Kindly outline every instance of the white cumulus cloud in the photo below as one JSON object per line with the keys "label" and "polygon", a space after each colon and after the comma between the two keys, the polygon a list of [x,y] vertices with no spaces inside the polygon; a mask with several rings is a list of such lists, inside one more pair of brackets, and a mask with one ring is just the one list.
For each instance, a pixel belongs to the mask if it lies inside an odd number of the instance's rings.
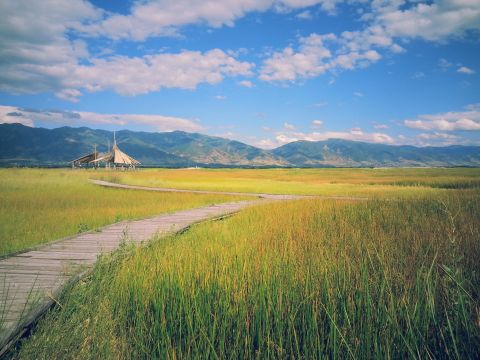
{"label": "white cumulus cloud", "polygon": [[239,62],[218,48],[204,53],[197,51],[185,51],[175,54],[166,54],[148,55],[141,58],[135,58],[119,56],[103,59],[92,60],[92,65],[78,66],[73,77],[70,81],[72,86],[83,88],[92,92],[108,89],[112,89],[122,95],[135,95],[147,93],[165,88],[195,89],[198,84],[202,83],[215,84],[221,82],[225,76],[250,75],[253,64],[245,62]]}
{"label": "white cumulus cloud", "polygon": [[243,80],[238,83],[239,85],[247,88],[251,88],[255,86],[254,85],[252,81],[247,80]]}
{"label": "white cumulus cloud", "polygon": [[464,74],[471,75],[475,74],[475,71],[472,69],[465,66],[462,66],[457,69],[458,74],[459,73],[463,73]]}
{"label": "white cumulus cloud", "polygon": [[[291,46],[275,52],[265,60],[261,67],[260,78],[266,81],[283,81],[292,82],[297,80],[319,76],[328,71],[334,73],[343,70],[352,70],[368,66],[380,60],[383,52],[399,53],[407,51],[395,41],[402,41],[406,43],[411,39],[420,38],[429,41],[437,42],[463,36],[469,30],[480,30],[480,1],[468,0],[441,0],[430,3],[399,0],[391,1],[372,1],[365,7],[366,11],[361,17],[366,26],[362,30],[352,31],[345,31],[339,34],[320,34],[314,33],[309,36],[300,38],[297,49]],[[462,66],[458,71],[467,74],[474,74],[473,70]],[[444,58],[440,65],[443,69],[450,64]]]}
{"label": "white cumulus cloud", "polygon": [[120,127],[144,126],[154,131],[169,131],[180,130],[193,132],[202,130],[203,126],[197,120],[188,119],[177,117],[152,114],[104,114],[92,112],[75,111],[44,110],[21,108],[0,105],[0,123],[21,123],[28,126],[34,126],[36,122],[48,123],[58,126],[73,126],[112,125]]}
{"label": "white cumulus cloud", "polygon": [[252,12],[262,12],[273,8],[281,12],[287,12],[293,10],[320,4],[322,9],[328,12],[333,12],[339,0],[224,0],[220,1],[212,0],[199,1],[195,0],[149,0],[135,2],[129,14],[113,14],[106,16],[103,21],[85,25],[81,29],[85,34],[108,37],[112,39],[127,39],[137,41],[143,41],[150,37],[157,36],[170,36],[177,33],[179,28],[191,24],[206,24],[211,27],[217,28],[223,26],[233,26],[236,20]]}
{"label": "white cumulus cloud", "polygon": [[102,12],[87,2],[80,0],[73,0],[66,2],[53,0],[31,1],[25,0],[1,0],[0,5],[0,13],[2,17],[0,24],[0,91],[16,94],[41,92],[53,90],[58,91],[64,88],[63,79],[73,72],[79,60],[89,56],[87,47],[85,42],[80,40],[69,40],[66,33],[72,29],[86,22],[98,20],[101,16]]}
{"label": "white cumulus cloud", "polygon": [[230,76],[243,75],[252,75],[253,64],[239,61],[219,48],[204,52],[184,50],[178,53],[163,53],[134,57],[121,56],[112,54],[106,57],[96,57],[90,54],[86,41],[78,38],[78,33],[102,21],[106,13],[88,2],[81,0],[58,1],[54,0],[35,1],[19,0],[6,0],[0,2],[0,12],[4,20],[0,22],[0,91],[16,94],[35,93],[53,91],[60,99],[76,102],[85,90],[90,92],[110,89],[122,95],[137,95],[168,88],[195,89],[199,83],[215,84]]}
{"label": "white cumulus cloud", "polygon": [[420,2],[412,6],[404,8],[405,1],[375,1],[373,8],[375,15],[375,22],[384,28],[386,33],[392,37],[415,38],[421,38],[432,41],[436,41],[455,36],[462,36],[468,29],[480,30],[480,2],[475,0],[441,0],[429,3]]}
{"label": "white cumulus cloud", "polygon": [[439,139],[444,140],[454,140],[459,138],[459,136],[451,134],[445,133],[433,132],[435,133],[422,133],[416,136],[419,138],[425,140]]}
{"label": "white cumulus cloud", "polygon": [[297,14],[295,17],[299,19],[307,20],[311,20],[313,17],[312,13],[308,10],[306,10]]}
{"label": "white cumulus cloud", "polygon": [[19,109],[15,107],[9,106],[0,106],[0,123],[5,123],[9,124],[18,123],[26,126],[33,127],[35,123],[29,118],[24,116],[24,113]]}
{"label": "white cumulus cloud", "polygon": [[340,139],[356,141],[361,141],[377,143],[393,144],[394,140],[389,134],[375,132],[371,133],[365,132],[361,129],[355,128],[348,131],[334,131],[312,132],[308,133],[298,132],[291,134],[278,133],[275,139],[279,145],[299,140],[314,141],[321,141],[329,139]]}
{"label": "white cumulus cloud", "polygon": [[[203,24],[209,27],[234,26],[236,20],[250,13],[271,10],[293,12],[305,17],[318,9],[334,14],[339,3],[353,4],[360,3],[362,7],[361,30],[346,31],[335,34],[311,34],[298,39],[298,43],[277,49],[262,62],[258,76],[265,81],[291,82],[318,76],[328,72],[334,75],[345,70],[353,70],[371,65],[384,57],[384,53],[396,53],[406,51],[402,46],[417,37],[429,41],[441,41],[463,36],[469,31],[480,31],[480,0],[442,0],[427,2],[395,0],[391,1],[295,0],[176,0],[150,0],[134,1],[127,14],[107,12],[85,0],[44,0],[40,1],[20,0],[2,0],[0,4],[0,91],[13,94],[52,92],[61,99],[76,102],[84,92],[102,91],[109,89],[123,95],[137,95],[157,91],[163,88],[195,89],[200,83],[217,84],[227,77],[253,75],[254,64],[238,60],[241,52],[214,49],[202,52],[185,50],[175,53],[159,53],[134,57],[116,55],[108,52],[92,54],[88,41],[93,37],[110,40],[143,41],[151,37],[177,35],[184,26],[191,24]],[[462,65],[457,72],[473,75],[475,70]],[[249,87],[251,82],[244,80],[239,85]],[[309,8],[316,5],[317,9]]]}
{"label": "white cumulus cloud", "polygon": [[469,106],[463,111],[421,115],[417,118],[404,120],[404,124],[408,127],[421,130],[452,131],[462,130],[465,131],[476,131],[480,130],[480,106],[475,104]]}
{"label": "white cumulus cloud", "polygon": [[365,67],[381,59],[381,55],[375,50],[353,42],[352,33],[346,32],[339,37],[334,34],[318,34],[314,33],[299,39],[299,45],[297,50],[291,47],[275,52],[263,62],[260,72],[260,79],[267,81],[288,81],[292,82],[299,79],[310,78],[321,75],[329,71],[334,73],[341,70],[352,70],[361,67]]}
{"label": "white cumulus cloud", "polygon": [[255,143],[255,145],[266,149],[274,148],[291,142],[303,140],[306,141],[321,141],[331,139],[339,139],[377,143],[391,144],[395,143],[394,139],[388,134],[377,132],[365,132],[359,128],[354,128],[346,131],[315,131],[306,133],[304,132],[292,132],[290,131],[286,132],[280,131],[276,133],[274,138],[260,140]]}

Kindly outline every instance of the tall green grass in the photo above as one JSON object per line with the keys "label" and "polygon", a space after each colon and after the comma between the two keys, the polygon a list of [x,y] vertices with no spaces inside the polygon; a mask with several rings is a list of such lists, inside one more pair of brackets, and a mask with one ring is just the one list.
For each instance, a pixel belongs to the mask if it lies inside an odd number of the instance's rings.
{"label": "tall green grass", "polygon": [[439,358],[478,359],[480,355],[480,271],[478,260],[480,256],[480,197],[477,191],[455,191],[436,199],[356,202],[324,201],[316,199],[277,203],[251,208],[229,219],[197,225],[186,233],[155,241],[145,247],[125,246],[113,256],[103,258],[89,277],[69,291],[59,300],[62,306],[55,309],[41,322],[37,331],[22,346],[17,358],[212,358],[216,359],[259,358],[382,358]]}
{"label": "tall green grass", "polygon": [[192,208],[219,202],[233,201],[241,197],[214,195],[154,193],[144,191],[104,188],[89,183],[88,178],[95,174],[95,171],[38,169],[0,169],[0,255],[4,255],[36,245],[81,232],[96,229],[104,225],[128,219],[136,219],[188,208]]}

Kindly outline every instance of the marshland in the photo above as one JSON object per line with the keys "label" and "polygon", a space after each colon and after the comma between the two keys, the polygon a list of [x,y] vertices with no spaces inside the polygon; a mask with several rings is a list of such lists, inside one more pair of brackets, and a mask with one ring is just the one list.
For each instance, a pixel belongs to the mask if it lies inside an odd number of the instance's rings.
{"label": "marshland", "polygon": [[210,204],[244,199],[237,196],[153,192],[99,187],[88,182],[89,177],[125,184],[225,191],[363,196],[363,200],[314,198],[256,204],[226,219],[195,224],[184,233],[155,238],[140,246],[125,242],[116,252],[101,257],[88,276],[66,289],[53,307],[10,356],[14,358],[303,358],[478,358],[480,336],[479,273],[480,241],[480,173],[478,169],[276,169],[259,170],[155,169],[121,172],[85,170],[5,169],[1,178],[1,223],[2,253],[6,254],[113,222]]}

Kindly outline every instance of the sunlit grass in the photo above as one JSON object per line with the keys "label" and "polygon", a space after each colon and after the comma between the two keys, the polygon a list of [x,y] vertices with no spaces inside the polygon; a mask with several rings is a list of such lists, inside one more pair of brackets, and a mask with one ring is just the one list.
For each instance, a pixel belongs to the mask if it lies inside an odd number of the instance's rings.
{"label": "sunlit grass", "polygon": [[22,239],[40,242],[97,227],[105,223],[214,202],[230,201],[232,197],[161,193],[100,188],[87,182],[87,177],[100,177],[110,181],[143,185],[213,190],[334,195],[365,195],[374,200],[358,202],[309,199],[256,206],[225,220],[196,225],[184,234],[155,240],[145,247],[124,246],[111,256],[103,257],[91,274],[58,299],[60,305],[43,319],[35,333],[14,356],[20,358],[367,358],[438,358],[477,359],[480,355],[480,273],[478,263],[480,255],[480,197],[478,169],[366,169],[184,170],[142,170],[135,172],[48,170],[10,170],[0,171],[0,234],[14,234],[11,241],[18,249],[28,245]]}
{"label": "sunlit grass", "polygon": [[156,193],[141,191],[103,188],[89,183],[87,179],[92,175],[93,171],[22,169],[0,169],[0,255],[6,254],[80,232],[96,229],[104,225],[127,219],[136,219],[155,215],[161,213],[239,199],[238,197],[215,195]]}
{"label": "sunlit grass", "polygon": [[228,169],[146,169],[133,173],[118,173],[114,174],[98,172],[97,176],[106,180],[126,184],[174,188],[222,191],[230,191],[287,194],[298,194],[382,197],[427,197],[445,192],[445,189],[480,188],[480,169],[456,169],[268,169],[264,170]]}
{"label": "sunlit grass", "polygon": [[197,225],[186,233],[153,242],[150,246],[134,248],[127,246],[113,256],[104,258],[90,277],[65,294],[60,300],[62,307],[54,310],[42,321],[38,330],[22,347],[19,358],[280,358],[436,358],[479,359],[480,311],[479,305],[480,273],[478,263],[480,255],[480,199],[478,191],[450,191],[441,197],[418,200],[350,202],[313,199],[269,204],[248,209],[227,220]]}

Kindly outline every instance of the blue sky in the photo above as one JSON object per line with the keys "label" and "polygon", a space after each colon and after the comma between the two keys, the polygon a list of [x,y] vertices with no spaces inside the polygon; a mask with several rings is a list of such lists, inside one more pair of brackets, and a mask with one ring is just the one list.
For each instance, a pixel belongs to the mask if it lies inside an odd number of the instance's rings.
{"label": "blue sky", "polygon": [[403,1],[399,0],[225,0],[221,1],[175,0],[114,1],[48,0],[34,2],[25,0],[5,0],[0,3],[0,25],[0,122],[20,122],[27,125],[52,128],[67,125],[119,130],[165,131],[182,130],[226,137],[269,149],[296,140],[320,140],[336,138],[391,144],[433,145],[480,144],[480,0]]}

